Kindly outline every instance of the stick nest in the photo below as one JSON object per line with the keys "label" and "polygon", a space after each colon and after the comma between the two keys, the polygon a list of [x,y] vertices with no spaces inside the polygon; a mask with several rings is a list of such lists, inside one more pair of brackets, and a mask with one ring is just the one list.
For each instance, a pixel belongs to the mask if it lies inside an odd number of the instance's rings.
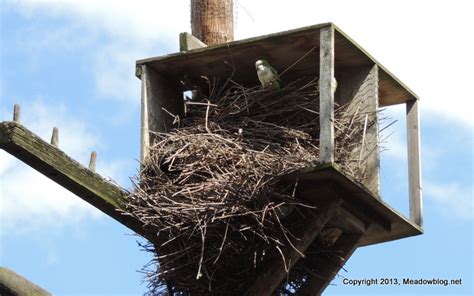
{"label": "stick nest", "polygon": [[[303,168],[317,164],[319,153],[319,97],[316,79],[309,81],[296,81],[285,86],[284,90],[274,91],[256,87],[248,88],[229,81],[219,89],[216,82],[208,81],[209,86],[208,95],[201,95],[185,102],[185,115],[183,119],[170,113],[179,127],[168,133],[154,133],[151,147],[148,155],[144,161],[136,189],[128,196],[126,203],[127,212],[156,232],[156,240],[144,246],[146,250],[154,253],[154,259],[146,268],[151,294],[198,295],[242,295],[257,276],[259,270],[268,258],[276,258],[287,264],[281,249],[293,246],[293,242],[298,239],[292,235],[291,229],[297,225],[298,217],[314,213],[314,205],[297,198],[295,194],[297,182],[281,184],[280,177]],[[353,160],[347,159],[355,144],[361,142],[363,120],[346,117],[344,106],[335,111],[336,137],[336,154],[339,165],[358,179],[362,179]],[[301,282],[306,273],[291,274],[289,280],[296,283]],[[282,283],[278,291],[291,294],[290,284]]]}

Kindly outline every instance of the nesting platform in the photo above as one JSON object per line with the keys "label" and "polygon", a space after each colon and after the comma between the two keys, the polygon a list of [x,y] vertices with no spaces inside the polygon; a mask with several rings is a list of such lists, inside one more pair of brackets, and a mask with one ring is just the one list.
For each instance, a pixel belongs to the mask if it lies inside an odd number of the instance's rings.
{"label": "nesting platform", "polygon": [[[371,228],[361,240],[360,245],[367,245],[391,240],[422,233],[421,226],[421,178],[419,161],[418,98],[412,91],[335,25],[331,22],[213,46],[203,47],[163,56],[137,60],[137,75],[142,81],[142,157],[146,155],[150,140],[149,131],[168,131],[173,128],[173,119],[166,112],[180,115],[183,111],[183,92],[198,89],[205,90],[209,87],[202,77],[224,79],[228,77],[242,85],[250,86],[259,84],[253,63],[259,59],[268,59],[273,67],[281,72],[290,67],[282,76],[283,83],[307,77],[322,77],[333,74],[339,84],[330,102],[342,104],[354,101],[357,105],[372,104],[369,108],[376,109],[398,104],[407,104],[408,152],[409,158],[411,222],[381,200],[379,184],[379,148],[377,144],[368,151],[366,156],[373,159],[368,167],[371,180],[358,184],[335,168],[303,174],[306,183],[305,190],[309,196],[314,192],[326,187],[334,187],[333,182],[342,187],[336,190],[349,201],[344,207],[350,211],[372,213],[364,216],[370,216],[384,226]],[[326,62],[322,52],[325,42],[329,42],[330,74],[323,67]],[[333,31],[328,41],[320,33],[325,30]],[[378,125],[374,130],[374,136],[378,140]],[[323,87],[319,86],[323,102]],[[322,135],[321,141],[323,145],[325,135]]]}
{"label": "nesting platform", "polygon": [[[344,243],[345,259],[358,247],[394,240],[423,233],[422,224],[421,186],[418,105],[418,97],[405,85],[336,26],[330,22],[283,32],[207,47],[189,35],[182,35],[183,44],[193,44],[194,48],[181,48],[181,52],[159,57],[138,60],[136,75],[142,82],[141,160],[146,159],[153,136],[152,132],[168,132],[178,127],[179,119],[184,117],[183,91],[196,91],[207,94],[213,93],[209,81],[226,86],[230,80],[246,87],[251,87],[259,84],[254,65],[256,60],[265,59],[279,71],[282,82],[301,81],[319,78],[319,86],[320,148],[319,165],[311,166],[283,177],[281,182],[298,182],[298,197],[323,207],[339,200],[335,211],[331,213],[323,226],[314,228],[318,231],[335,227],[343,232],[335,244],[351,236],[350,243]],[[380,195],[380,159],[378,109],[389,106],[405,103],[407,112],[407,132],[409,184],[410,218],[406,218],[383,201]],[[347,104],[349,112],[357,113],[361,110],[367,113],[362,146],[353,150],[353,156],[364,160],[359,162],[364,175],[360,182],[337,167],[335,153],[338,144],[335,140],[334,108]],[[247,295],[262,295],[271,290],[265,290],[264,286],[272,286],[269,271],[273,270],[273,277],[281,277],[281,268],[274,266],[269,268],[249,291]],[[312,288],[308,295],[320,293],[326,286],[340,267],[339,261],[324,281]]]}

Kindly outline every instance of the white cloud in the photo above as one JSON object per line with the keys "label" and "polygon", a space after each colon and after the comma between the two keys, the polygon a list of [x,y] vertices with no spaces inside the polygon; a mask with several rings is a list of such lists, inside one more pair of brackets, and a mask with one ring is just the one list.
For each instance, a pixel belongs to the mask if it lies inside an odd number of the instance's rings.
{"label": "white cloud", "polygon": [[471,220],[474,218],[473,214],[474,212],[474,200],[472,199],[474,191],[474,187],[472,184],[464,186],[454,182],[445,184],[430,182],[425,182],[424,187],[424,196],[434,201],[443,213],[456,219],[461,218]]}
{"label": "white cloud", "polygon": [[[0,214],[3,233],[10,233],[27,232],[37,230],[46,225],[50,227],[61,226],[65,223],[73,223],[87,219],[96,219],[102,216],[98,210],[28,166],[15,159],[4,151],[0,149]],[[22,122],[48,142],[50,138],[52,127],[56,125],[59,129],[59,147],[73,158],[87,165],[90,151],[101,146],[97,138],[84,123],[76,119],[66,108],[59,106],[48,106],[39,101],[30,103],[22,113]],[[123,167],[122,162],[105,163],[101,162],[98,166],[99,172],[105,176],[110,176],[115,179],[120,179],[118,173]],[[11,117],[4,114],[3,118]]]}

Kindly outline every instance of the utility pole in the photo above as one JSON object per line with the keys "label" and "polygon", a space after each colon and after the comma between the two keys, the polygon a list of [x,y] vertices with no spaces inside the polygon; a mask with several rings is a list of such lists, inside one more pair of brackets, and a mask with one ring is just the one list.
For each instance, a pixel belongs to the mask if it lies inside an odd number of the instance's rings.
{"label": "utility pole", "polygon": [[203,42],[208,45],[213,45],[232,41],[234,40],[233,17],[233,0],[191,0],[191,20],[192,34]]}

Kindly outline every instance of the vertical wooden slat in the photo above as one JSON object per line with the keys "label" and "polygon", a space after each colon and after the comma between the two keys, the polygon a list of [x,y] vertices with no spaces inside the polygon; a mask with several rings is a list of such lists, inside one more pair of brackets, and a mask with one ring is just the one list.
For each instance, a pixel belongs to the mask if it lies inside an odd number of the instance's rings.
{"label": "vertical wooden slat", "polygon": [[179,121],[182,117],[184,108],[183,93],[178,90],[176,83],[168,80],[147,65],[142,65],[137,70],[140,75],[142,83],[141,116],[141,154],[140,159],[142,163],[146,157],[150,146],[153,142],[153,134],[150,132],[167,132],[179,125]]}
{"label": "vertical wooden slat", "polygon": [[[301,224],[307,226],[298,233],[293,233],[293,235],[299,239],[292,243],[300,251],[299,252],[290,246],[283,250],[288,270],[290,270],[299,259],[301,255],[319,234],[328,221],[333,217],[343,201],[339,199],[334,199],[333,201],[322,208],[316,217],[310,215],[306,217],[306,222]],[[287,274],[285,266],[280,257],[272,261],[263,269],[255,280],[253,285],[248,289],[245,295],[250,296],[262,296],[271,295],[280,284]]]}
{"label": "vertical wooden slat", "polygon": [[366,139],[364,147],[361,147],[362,151],[363,172],[364,178],[363,183],[369,190],[375,194],[375,196],[380,198],[380,146],[378,114],[379,100],[378,77],[378,66],[374,64],[366,80],[368,94],[367,95],[367,108],[370,113],[368,115],[371,123],[366,132]]}
{"label": "vertical wooden slat", "polygon": [[423,218],[422,195],[421,172],[420,147],[420,133],[419,124],[418,101],[416,100],[406,102],[407,145],[408,149],[408,164],[409,186],[410,214],[410,220],[421,227],[423,226]]}
{"label": "vertical wooden slat", "polygon": [[334,76],[334,28],[331,26],[320,29],[320,71],[319,82],[320,104],[320,163],[329,163],[334,162],[334,85],[335,81]]}
{"label": "vertical wooden slat", "polygon": [[147,70],[145,65],[140,65],[142,66],[138,66],[137,70],[140,74],[141,82],[141,128],[140,133],[141,137],[140,154],[140,161],[142,164],[147,156],[147,153],[149,149],[150,144],[148,112],[148,102],[147,87],[148,79]]}
{"label": "vertical wooden slat", "polygon": [[[378,106],[379,97],[378,80],[378,65],[367,66],[346,68],[338,70],[338,78],[339,84],[338,89],[335,95],[335,102],[341,106],[346,105],[343,117],[360,121],[361,125],[353,125],[367,130],[360,130],[358,134],[364,134],[363,144],[354,146],[350,153],[349,159],[359,164],[358,169],[353,172],[355,177],[360,178],[362,183],[376,196],[380,198],[380,150],[379,143]],[[335,160],[338,161],[337,148],[336,150]],[[334,143],[338,148],[338,142]]]}

